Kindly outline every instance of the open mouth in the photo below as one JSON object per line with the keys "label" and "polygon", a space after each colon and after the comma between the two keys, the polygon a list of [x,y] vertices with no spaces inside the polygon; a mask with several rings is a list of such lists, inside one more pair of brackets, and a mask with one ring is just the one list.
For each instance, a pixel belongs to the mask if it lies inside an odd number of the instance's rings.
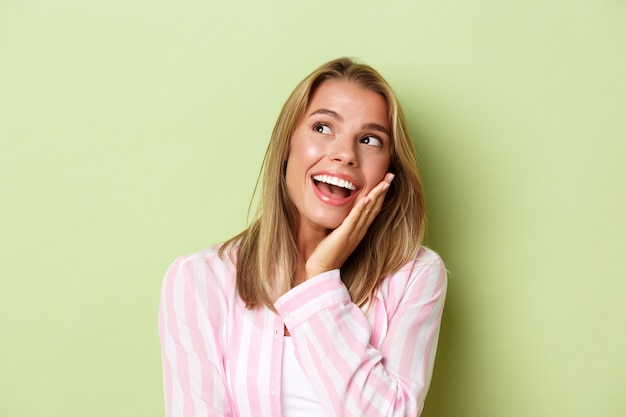
{"label": "open mouth", "polygon": [[312,177],[315,185],[320,192],[329,198],[334,200],[337,199],[344,199],[350,197],[357,188],[354,184],[349,181],[330,175],[316,175]]}

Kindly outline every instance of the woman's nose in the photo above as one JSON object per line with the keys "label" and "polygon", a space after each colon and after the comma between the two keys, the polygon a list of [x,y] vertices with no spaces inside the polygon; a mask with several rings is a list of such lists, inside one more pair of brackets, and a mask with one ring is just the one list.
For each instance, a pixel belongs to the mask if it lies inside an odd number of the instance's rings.
{"label": "woman's nose", "polygon": [[330,159],[334,162],[350,166],[358,166],[358,160],[356,152],[354,148],[354,144],[348,140],[344,140],[337,138],[334,142],[329,155]]}

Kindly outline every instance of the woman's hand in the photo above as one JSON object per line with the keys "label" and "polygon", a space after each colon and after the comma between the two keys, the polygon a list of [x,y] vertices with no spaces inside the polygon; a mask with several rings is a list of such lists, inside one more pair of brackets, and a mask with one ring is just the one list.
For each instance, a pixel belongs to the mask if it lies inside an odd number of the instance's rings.
{"label": "woman's hand", "polygon": [[327,271],[340,268],[361,241],[371,224],[382,208],[385,196],[394,177],[392,173],[387,173],[384,179],[371,190],[368,194],[358,201],[341,224],[320,242],[308,259],[305,266],[307,279]]}

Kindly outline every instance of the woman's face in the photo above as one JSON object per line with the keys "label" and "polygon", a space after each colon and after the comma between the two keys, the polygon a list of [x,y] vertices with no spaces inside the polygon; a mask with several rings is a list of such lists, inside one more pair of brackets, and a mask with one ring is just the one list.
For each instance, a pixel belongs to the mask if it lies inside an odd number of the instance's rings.
{"label": "woman's face", "polygon": [[348,214],[356,202],[383,179],[389,168],[391,151],[390,128],[387,117],[387,106],[383,96],[346,81],[329,80],[322,83],[313,94],[302,120],[297,124],[291,139],[286,171],[286,184],[289,196],[297,208],[300,218],[300,227],[326,230],[338,227]]}

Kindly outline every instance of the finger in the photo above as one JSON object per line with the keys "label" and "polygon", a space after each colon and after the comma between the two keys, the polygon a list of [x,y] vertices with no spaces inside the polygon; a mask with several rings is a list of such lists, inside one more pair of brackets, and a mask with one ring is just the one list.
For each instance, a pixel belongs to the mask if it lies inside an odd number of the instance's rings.
{"label": "finger", "polygon": [[362,215],[364,215],[370,224],[373,219],[381,210],[386,195],[394,176],[392,173],[388,173],[381,182],[370,191],[367,196],[367,201],[365,201],[365,207],[362,211]]}
{"label": "finger", "polygon": [[381,182],[374,187],[368,194],[358,201],[339,227],[350,233],[361,227],[365,226],[365,231],[369,226],[375,217],[380,211],[386,194],[394,177],[393,173],[387,173]]}
{"label": "finger", "polygon": [[393,180],[395,176],[391,173],[387,173],[381,182],[374,187],[368,194],[369,199],[373,199],[380,196],[384,196],[390,187],[390,185]]}
{"label": "finger", "polygon": [[352,210],[337,230],[337,234],[347,233],[349,239],[355,239],[360,240],[365,234],[373,221],[381,210],[383,202],[383,199],[377,196],[372,200],[365,196]]}

